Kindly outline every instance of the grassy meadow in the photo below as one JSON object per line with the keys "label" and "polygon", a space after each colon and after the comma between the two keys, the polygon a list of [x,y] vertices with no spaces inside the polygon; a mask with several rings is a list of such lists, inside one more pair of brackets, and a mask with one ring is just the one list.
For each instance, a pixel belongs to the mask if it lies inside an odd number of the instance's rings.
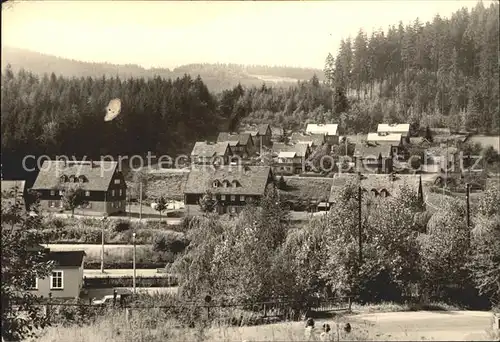
{"label": "grassy meadow", "polygon": [[[100,318],[94,323],[90,325],[57,326],[46,329],[36,341],[43,342],[63,342],[67,341],[80,342],[129,341],[224,341],[305,341],[304,322],[288,322],[255,326],[232,327],[225,325],[214,324],[205,327],[201,324],[191,328],[181,326],[173,320],[168,319],[154,318],[160,315],[149,310],[144,312],[135,312],[127,323],[124,311]],[[384,336],[376,333],[371,325],[364,323],[351,323],[352,332],[348,334],[343,331],[343,325],[347,318],[339,318],[334,321],[329,321],[332,331],[327,340],[334,341],[356,340],[360,341],[371,340],[385,340]],[[313,335],[312,340],[320,340],[321,326],[322,322],[318,322]]]}

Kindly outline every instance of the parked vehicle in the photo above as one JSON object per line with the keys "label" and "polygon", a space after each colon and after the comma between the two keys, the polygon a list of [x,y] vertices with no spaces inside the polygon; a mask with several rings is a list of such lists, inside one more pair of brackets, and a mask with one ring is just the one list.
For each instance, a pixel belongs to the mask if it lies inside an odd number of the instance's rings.
{"label": "parked vehicle", "polygon": [[[106,295],[101,299],[95,299],[92,301],[92,305],[113,305],[114,295]],[[122,302],[126,301],[130,296],[130,294],[117,294],[116,297],[116,304],[120,304]]]}

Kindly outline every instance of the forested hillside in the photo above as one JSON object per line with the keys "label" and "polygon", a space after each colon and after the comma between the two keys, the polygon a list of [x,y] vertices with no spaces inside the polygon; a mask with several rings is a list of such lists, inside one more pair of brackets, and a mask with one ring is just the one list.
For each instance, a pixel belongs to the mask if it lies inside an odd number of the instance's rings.
{"label": "forested hillside", "polygon": [[[8,176],[10,167],[19,170],[20,162],[25,155],[63,155],[92,158],[98,158],[102,155],[143,155],[149,151],[153,153],[176,153],[190,150],[193,140],[215,137],[219,121],[217,101],[200,78],[193,79],[189,76],[170,80],[160,78],[148,79],[138,78],[125,81],[115,78],[89,78],[71,79],[46,75],[40,78],[30,73],[21,71],[16,75],[8,68],[2,74],[1,126],[3,175]],[[121,98],[122,110],[118,118],[110,122],[104,122],[105,109],[108,102],[114,97]]]}
{"label": "forested hillside", "polygon": [[[286,90],[265,88],[248,90],[252,99],[251,114],[245,118],[245,122],[260,122],[268,120],[277,123],[295,124],[307,120],[322,121],[327,119],[339,123],[346,133],[372,131],[379,122],[409,122],[415,125],[446,126],[455,129],[479,130],[484,133],[499,133],[499,113],[499,3],[486,7],[481,2],[471,11],[464,9],[456,12],[449,18],[435,17],[432,22],[422,23],[417,19],[410,25],[389,26],[389,30],[374,32],[369,38],[362,29],[353,40],[344,39],[335,58],[330,53],[326,59],[325,71],[326,86],[348,95],[350,104],[349,109],[345,111],[343,103],[332,111],[332,92],[321,87],[306,89],[304,85]],[[304,97],[296,96],[302,92],[308,94]]]}
{"label": "forested hillside", "polygon": [[106,63],[92,63],[66,59],[17,48],[3,46],[1,64],[3,70],[9,63],[14,72],[24,69],[39,75],[54,73],[58,76],[75,77],[118,77],[122,79],[135,78],[151,78],[155,77],[170,78],[182,77],[186,73],[194,78],[200,75],[210,91],[217,92],[233,87],[240,83],[245,86],[260,85],[264,82],[268,84],[279,85],[288,85],[293,84],[300,80],[310,79],[315,74],[322,79],[322,71],[317,69],[297,68],[281,66],[247,66],[236,64],[227,64],[221,63],[215,64],[203,63],[182,65],[172,70],[165,68],[159,68],[145,69],[137,65],[117,65]]}
{"label": "forested hillside", "polygon": [[[48,74],[41,76],[22,70],[16,71],[9,67],[2,71],[2,113],[1,120],[3,173],[6,177],[20,167],[22,158],[27,154],[54,156],[58,154],[93,157],[107,154],[116,155],[179,153],[189,151],[196,140],[214,138],[219,130],[237,130],[242,124],[269,123],[289,129],[303,128],[310,121],[339,123],[342,133],[366,133],[375,129],[379,122],[410,122],[415,128],[429,126],[474,130],[484,133],[499,133],[499,67],[498,63],[499,33],[499,5],[493,4],[487,8],[481,2],[470,12],[465,9],[455,13],[448,19],[437,17],[430,23],[422,24],[417,20],[411,25],[391,26],[387,32],[376,32],[368,39],[362,30],[354,41],[344,40],[336,58],[328,55],[324,82],[317,76],[282,87],[265,85],[247,86],[242,83],[220,92],[209,92],[210,76],[194,77],[182,75],[176,78],[146,75],[130,77],[134,73],[122,74],[125,78],[102,76],[117,71],[116,66],[104,65],[94,70],[94,77],[71,78]],[[192,72],[202,75],[202,71],[213,68],[216,81],[226,80],[228,86],[240,78],[238,72],[280,77],[291,76],[287,67],[271,67],[197,64],[178,68],[176,73]],[[116,97],[122,99],[122,113],[118,119],[107,123],[103,121],[105,107],[109,100]],[[53,67],[64,73],[69,71],[63,61]],[[311,75],[312,70],[305,69],[304,73],[298,72],[293,77]],[[90,71],[92,64],[84,64]]]}

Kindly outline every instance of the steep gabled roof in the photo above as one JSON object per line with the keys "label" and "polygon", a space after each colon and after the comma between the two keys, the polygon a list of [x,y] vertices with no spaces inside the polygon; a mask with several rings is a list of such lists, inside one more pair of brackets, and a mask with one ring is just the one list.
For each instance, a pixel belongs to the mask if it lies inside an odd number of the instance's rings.
{"label": "steep gabled roof", "polygon": [[323,134],[304,134],[306,135],[296,132],[291,134],[290,141],[295,142],[300,142],[307,143],[311,142],[312,144],[317,146],[322,145],[325,141],[325,135]]}
{"label": "steep gabled roof", "polygon": [[378,158],[380,154],[381,158],[388,158],[391,154],[391,144],[383,143],[381,144],[372,145],[368,144],[357,144],[355,148],[354,155],[365,158]]}
{"label": "steep gabled roof", "polygon": [[[117,162],[111,161],[63,161],[45,160],[40,170],[36,180],[32,188],[34,190],[63,189],[71,185],[78,184],[82,190],[97,191],[107,191],[113,178],[118,166]],[[61,176],[69,177],[73,176],[77,177],[84,176],[85,180],[83,183],[61,182]]]}
{"label": "steep gabled roof", "polygon": [[[379,193],[385,189],[391,197],[399,192],[402,185],[406,184],[417,191],[418,189],[420,177],[419,175],[405,175],[397,174],[393,179],[391,174],[363,174],[361,182],[362,188],[368,192],[372,191],[373,188]],[[339,189],[349,181],[358,182],[358,176],[354,174],[334,174],[330,195],[329,202],[333,202]]]}
{"label": "steep gabled roof", "polygon": [[227,132],[220,132],[217,139],[217,142],[226,142],[226,141],[230,143],[231,147],[235,145],[231,145],[231,142],[235,142],[240,145],[247,145],[249,140],[253,141],[250,133],[231,134]]}
{"label": "steep gabled roof", "polygon": [[310,146],[306,143],[299,143],[291,145],[286,144],[282,143],[275,143],[272,148],[273,152],[278,154],[281,152],[296,152],[298,158],[299,157],[305,157]]}
{"label": "steep gabled roof", "polygon": [[[247,166],[240,165],[236,166],[204,167],[194,168],[190,173],[184,191],[187,194],[201,194],[208,190],[215,194],[254,195],[263,195],[269,178],[271,173],[271,168],[268,166]],[[233,185],[233,181],[238,181],[239,187],[223,187],[224,180]],[[216,180],[220,186],[214,188],[213,184]]]}
{"label": "steep gabled roof", "polygon": [[338,135],[338,124],[308,124],[306,128],[306,132],[309,133],[313,134],[334,135]]}
{"label": "steep gabled roof", "polygon": [[298,152],[292,151],[282,151],[278,154],[278,158],[292,158],[296,157],[297,153]]}
{"label": "steep gabled roof", "polygon": [[392,133],[402,133],[402,136],[409,136],[410,124],[378,124],[377,131],[377,133],[383,132]]}
{"label": "steep gabled roof", "polygon": [[261,135],[266,135],[268,129],[270,129],[270,125],[268,124],[260,124],[258,127],[258,134]]}
{"label": "steep gabled roof", "polygon": [[368,133],[367,137],[367,141],[378,142],[396,142],[399,144],[401,141],[402,135],[399,133],[392,133],[384,135],[380,135],[379,133]]}
{"label": "steep gabled roof", "polygon": [[86,254],[83,250],[78,251],[50,251],[47,256],[49,260],[54,261],[54,266],[57,267],[81,267],[83,259]]}
{"label": "steep gabled roof", "polygon": [[220,142],[211,144],[206,142],[196,142],[191,153],[191,156],[205,157],[224,156],[227,149],[230,143],[226,142]]}

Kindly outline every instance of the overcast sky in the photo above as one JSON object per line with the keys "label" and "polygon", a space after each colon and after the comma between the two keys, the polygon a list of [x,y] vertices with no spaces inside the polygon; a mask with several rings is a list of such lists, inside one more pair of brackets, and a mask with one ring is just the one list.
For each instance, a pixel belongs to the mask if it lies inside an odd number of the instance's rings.
{"label": "overcast sky", "polygon": [[422,22],[431,20],[437,14],[446,17],[461,7],[473,7],[477,1],[457,0],[426,1],[406,0],[380,1],[299,1],[295,2],[279,1],[214,2],[174,1],[29,1],[14,3],[11,8],[2,10],[2,44],[78,60],[141,65],[145,67],[173,67],[184,64],[206,62],[281,65],[323,68],[325,58],[328,52],[336,53],[340,40],[350,35],[354,38],[360,27],[368,32],[380,28],[387,30],[388,25],[411,22],[418,16]]}

